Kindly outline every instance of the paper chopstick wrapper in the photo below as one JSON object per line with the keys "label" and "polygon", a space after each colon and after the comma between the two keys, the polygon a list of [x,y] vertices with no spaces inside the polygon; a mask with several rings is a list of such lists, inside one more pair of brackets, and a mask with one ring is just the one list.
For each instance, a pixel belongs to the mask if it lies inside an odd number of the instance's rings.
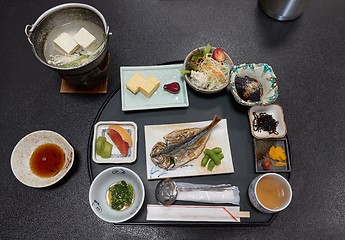
{"label": "paper chopstick wrapper", "polygon": [[[176,200],[187,201],[197,202],[210,203],[227,203],[237,205],[239,205],[240,201],[240,197],[239,190],[237,186],[222,186],[225,188],[221,189],[217,188],[217,185],[211,185],[195,184],[179,182],[176,184],[179,190],[177,196]],[[194,189],[189,191],[181,190],[185,188]],[[212,187],[216,187],[213,190]],[[205,190],[205,186],[206,188],[208,190]],[[218,187],[220,186],[222,185],[218,185]]]}
{"label": "paper chopstick wrapper", "polygon": [[239,203],[239,193],[238,195],[234,194],[234,191],[199,191],[195,190],[197,191],[188,191],[184,192],[182,191],[178,193],[176,200],[187,201],[199,202],[210,203],[230,203],[238,205]]}
{"label": "paper chopstick wrapper", "polygon": [[240,218],[243,217],[247,218],[251,216],[249,212],[241,212],[239,207],[235,206],[205,206],[183,205],[173,205],[169,206],[155,205],[147,204],[147,220],[156,221],[186,221],[195,222],[199,221],[214,222],[240,222]]}

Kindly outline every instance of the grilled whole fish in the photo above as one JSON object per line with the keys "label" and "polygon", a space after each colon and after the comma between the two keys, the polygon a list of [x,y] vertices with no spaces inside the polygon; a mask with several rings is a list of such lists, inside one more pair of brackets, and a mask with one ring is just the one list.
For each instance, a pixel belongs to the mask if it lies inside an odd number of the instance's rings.
{"label": "grilled whole fish", "polygon": [[212,121],[209,125],[202,128],[190,128],[178,130],[173,131],[163,137],[166,142],[158,142],[154,145],[150,154],[151,159],[154,164],[161,168],[168,170],[172,170],[177,168],[198,157],[203,151],[205,147],[207,141],[213,128],[221,119],[219,116],[215,115]]}

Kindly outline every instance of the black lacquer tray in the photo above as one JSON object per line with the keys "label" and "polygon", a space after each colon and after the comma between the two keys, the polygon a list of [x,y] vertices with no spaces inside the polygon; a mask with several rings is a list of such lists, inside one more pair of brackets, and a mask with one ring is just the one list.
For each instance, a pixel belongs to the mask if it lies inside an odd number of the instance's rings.
{"label": "black lacquer tray", "polygon": [[[172,108],[166,109],[146,110],[123,112],[121,109],[121,91],[119,86],[111,93],[99,111],[94,121],[89,137],[87,158],[89,174],[91,181],[102,171],[107,168],[114,166],[114,164],[97,164],[92,159],[92,142],[94,125],[99,121],[134,121],[138,127],[138,146],[137,159],[134,163],[126,164],[121,164],[121,166],[129,168],[136,172],[140,177],[144,183],[146,194],[144,203],[140,211],[133,218],[122,224],[156,224],[185,225],[191,224],[196,225],[200,224],[235,225],[269,225],[275,218],[278,214],[265,214],[258,211],[251,205],[247,192],[250,182],[259,174],[255,172],[254,145],[253,136],[251,135],[248,117],[248,108],[237,103],[229,90],[225,90],[219,93],[211,95],[205,95],[188,88],[189,102],[189,107],[185,108]],[[158,204],[153,193],[159,180],[147,180],[146,173],[144,130],[144,125],[180,123],[193,122],[211,120],[215,114],[227,119],[228,129],[233,161],[235,172],[230,174],[177,178],[176,181],[196,183],[213,184],[230,183],[239,187],[240,191],[240,207],[241,211],[250,211],[251,217],[247,219],[242,218],[240,223],[234,222],[227,223],[195,222],[168,222],[146,221],[147,212],[146,208],[147,204]],[[199,203],[180,202],[178,200],[175,204],[197,204]],[[282,173],[280,174],[289,179],[291,173]],[[289,153],[291,162],[291,148]]]}

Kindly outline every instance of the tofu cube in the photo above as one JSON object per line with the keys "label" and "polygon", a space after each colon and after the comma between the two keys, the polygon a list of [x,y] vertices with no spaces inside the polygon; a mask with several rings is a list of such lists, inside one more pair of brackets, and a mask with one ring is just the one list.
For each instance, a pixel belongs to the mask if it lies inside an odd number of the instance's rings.
{"label": "tofu cube", "polygon": [[76,42],[83,48],[85,49],[89,47],[91,45],[96,41],[96,38],[89,32],[84,28],[81,28],[73,37]]}
{"label": "tofu cube", "polygon": [[160,81],[155,78],[150,76],[151,77],[147,77],[141,84],[139,88],[140,92],[144,94],[148,98],[152,96],[152,94],[156,91],[160,84]]}
{"label": "tofu cube", "polygon": [[66,32],[62,32],[54,41],[54,43],[58,45],[64,52],[68,54],[72,54],[78,47],[78,43],[74,41],[73,37],[67,33]]}
{"label": "tofu cube", "polygon": [[143,82],[145,80],[143,76],[139,73],[137,71],[126,83],[126,88],[130,90],[133,94],[135,94],[139,92],[139,88],[142,81]]}

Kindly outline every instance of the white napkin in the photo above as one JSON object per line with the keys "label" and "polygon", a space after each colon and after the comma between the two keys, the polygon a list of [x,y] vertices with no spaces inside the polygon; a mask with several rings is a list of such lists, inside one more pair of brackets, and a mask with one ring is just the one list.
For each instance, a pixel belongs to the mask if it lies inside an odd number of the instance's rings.
{"label": "white napkin", "polygon": [[236,206],[206,206],[184,205],[173,205],[167,206],[159,205],[155,205],[147,204],[147,220],[156,221],[188,221],[195,222],[199,221],[214,222],[240,222],[240,216],[245,217],[249,217],[249,212],[240,212],[240,208]]}

